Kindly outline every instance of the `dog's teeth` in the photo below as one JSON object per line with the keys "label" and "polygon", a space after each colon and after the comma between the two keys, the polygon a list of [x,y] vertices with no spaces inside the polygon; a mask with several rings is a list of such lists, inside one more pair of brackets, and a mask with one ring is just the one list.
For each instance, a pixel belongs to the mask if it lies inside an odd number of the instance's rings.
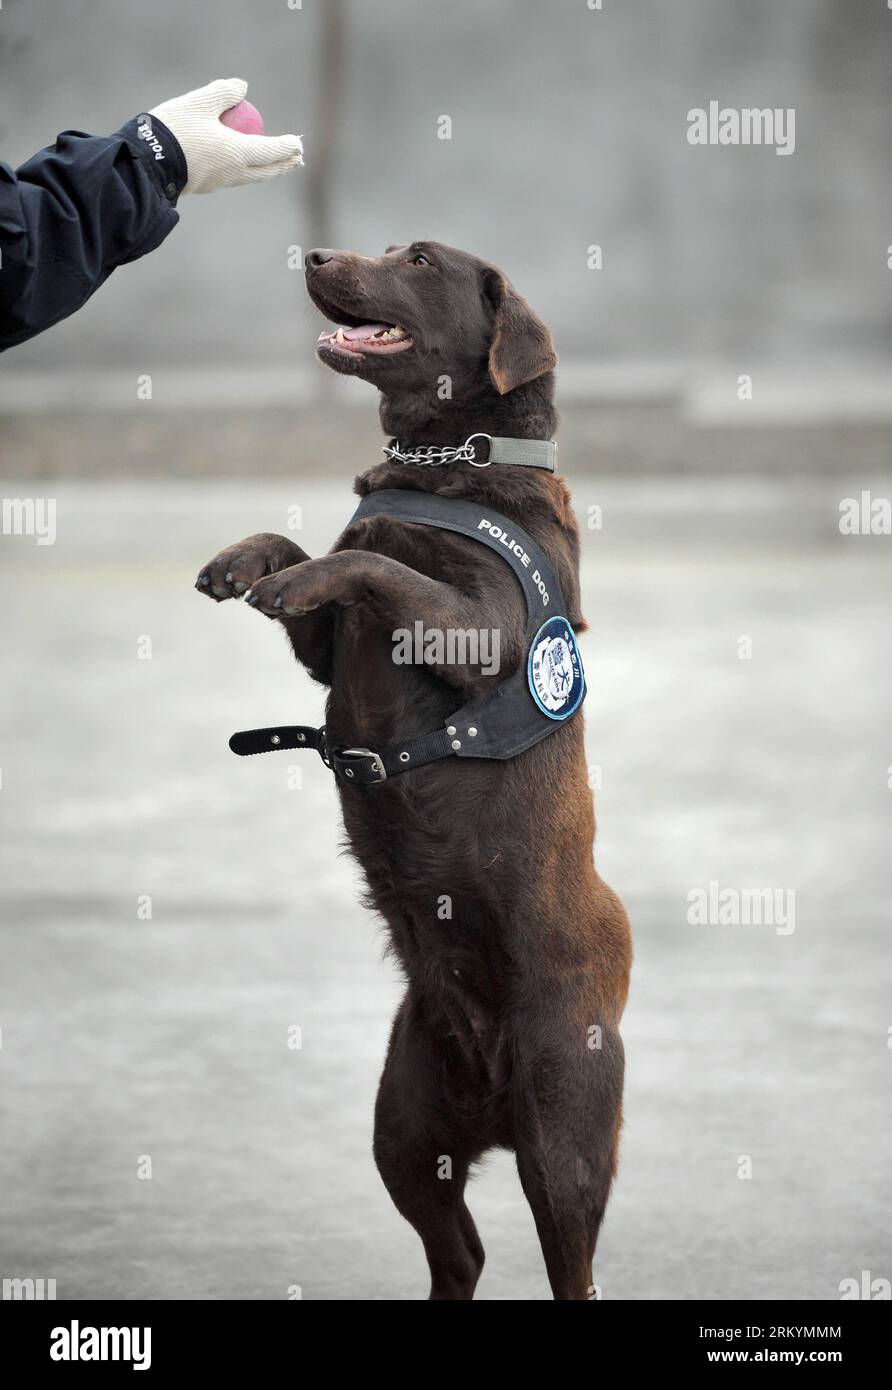
{"label": "dog's teeth", "polygon": [[339,326],[335,335],[335,341],[340,344],[344,344],[345,340],[343,329]]}

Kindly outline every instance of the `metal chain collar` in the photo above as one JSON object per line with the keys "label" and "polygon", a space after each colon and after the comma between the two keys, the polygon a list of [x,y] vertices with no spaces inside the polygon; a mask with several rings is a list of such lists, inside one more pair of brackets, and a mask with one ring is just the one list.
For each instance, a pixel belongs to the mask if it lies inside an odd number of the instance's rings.
{"label": "metal chain collar", "polygon": [[394,446],[382,446],[382,451],[388,460],[396,463],[423,466],[439,467],[457,462],[468,462],[475,467],[489,467],[489,460],[476,461],[474,441],[477,437],[492,441],[492,436],[482,433],[474,433],[460,446],[423,446],[405,451],[401,450],[398,440]]}

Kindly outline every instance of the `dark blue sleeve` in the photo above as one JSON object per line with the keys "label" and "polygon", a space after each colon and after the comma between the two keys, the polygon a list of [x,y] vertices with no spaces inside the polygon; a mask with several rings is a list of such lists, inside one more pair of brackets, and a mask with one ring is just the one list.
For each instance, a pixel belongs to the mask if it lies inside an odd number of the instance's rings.
{"label": "dark blue sleeve", "polygon": [[158,246],[179,220],[174,205],[187,180],[186,162],[177,141],[165,126],[150,116],[136,116],[113,136],[101,137],[70,131],[59,136],[54,146],[40,151],[16,171],[0,163],[0,352],[30,338],[78,310],[118,266],[136,259]]}

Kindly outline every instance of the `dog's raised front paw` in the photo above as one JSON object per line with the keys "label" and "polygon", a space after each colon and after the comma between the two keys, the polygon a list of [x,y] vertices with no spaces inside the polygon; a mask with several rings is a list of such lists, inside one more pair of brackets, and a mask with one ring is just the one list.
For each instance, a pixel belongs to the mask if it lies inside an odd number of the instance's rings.
{"label": "dog's raised front paw", "polygon": [[332,591],[330,568],[326,563],[326,558],[295,566],[261,579],[253,584],[245,597],[245,602],[271,618],[298,616],[309,612],[323,604],[340,596]]}
{"label": "dog's raised front paw", "polygon": [[303,558],[303,552],[286,538],[269,533],[261,533],[245,539],[223,550],[200,571],[195,585],[197,589],[218,601],[241,596],[259,579],[295,565],[296,560]]}

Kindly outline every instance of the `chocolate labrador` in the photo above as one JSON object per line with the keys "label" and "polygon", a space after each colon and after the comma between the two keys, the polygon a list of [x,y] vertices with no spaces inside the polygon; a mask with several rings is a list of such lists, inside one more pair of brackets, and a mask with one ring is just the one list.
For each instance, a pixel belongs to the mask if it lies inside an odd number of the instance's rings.
{"label": "chocolate labrador", "polygon": [[[625,910],[593,864],[594,813],[584,752],[582,714],[577,712],[536,745],[506,761],[449,757],[368,787],[337,780],[347,836],[367,879],[369,902],[384,918],[408,985],[393,1026],[376,1106],[373,1154],[393,1202],[421,1237],[430,1267],[432,1299],[471,1299],[485,1258],[464,1197],[471,1166],[494,1146],[513,1150],[556,1300],[590,1300],[594,1249],[616,1166],[624,1070],[619,1024],[628,989],[630,938]],[[305,257],[308,295],[336,328],[321,333],[316,354],[333,371],[361,377],[380,391],[380,421],[392,447],[432,448],[431,467],[391,458],[359,476],[356,492],[407,488],[483,503],[526,530],[558,575],[570,624],[580,632],[577,529],[564,481],[543,470],[500,462],[476,468],[461,456],[436,466],[442,452],[477,434],[548,441],[555,430],[553,341],[548,330],[497,267],[434,242],[418,242],[375,257],[320,248]],[[446,723],[459,706],[508,677],[526,659],[524,594],[501,555],[463,535],[380,515],[350,525],[327,556],[313,560],[288,538],[257,534],[223,550],[200,574],[197,587],[218,600],[240,596],[285,627],[297,658],[328,691],[326,735],[337,747],[374,749]],[[430,660],[396,664],[393,637],[420,622],[426,631],[488,630],[499,634],[499,670],[444,647]]]}

